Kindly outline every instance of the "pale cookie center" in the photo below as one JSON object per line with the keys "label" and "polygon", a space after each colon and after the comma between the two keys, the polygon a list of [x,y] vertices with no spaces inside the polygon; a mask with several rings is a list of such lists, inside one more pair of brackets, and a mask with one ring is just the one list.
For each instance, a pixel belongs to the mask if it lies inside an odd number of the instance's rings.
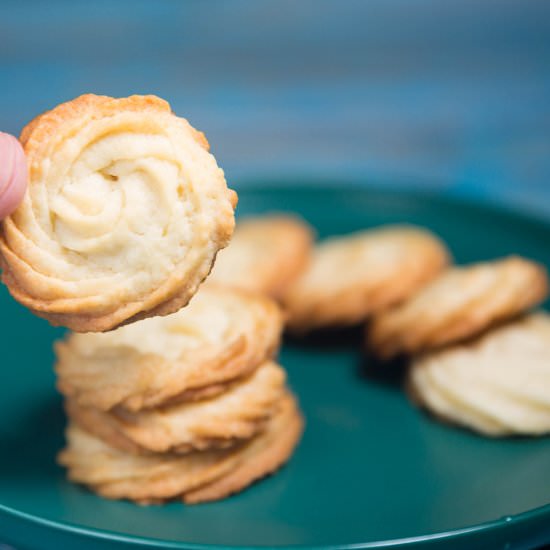
{"label": "pale cookie center", "polygon": [[193,205],[186,198],[187,187],[183,173],[174,157],[173,146],[168,137],[161,135],[120,132],[106,135],[84,148],[58,183],[49,187],[49,196],[51,229],[57,241],[67,255],[81,255],[97,274],[108,272],[120,272],[139,273],[136,283],[139,287],[140,272],[145,284],[152,279],[162,279],[174,268],[176,260],[183,255],[191,240],[190,216],[193,212]]}

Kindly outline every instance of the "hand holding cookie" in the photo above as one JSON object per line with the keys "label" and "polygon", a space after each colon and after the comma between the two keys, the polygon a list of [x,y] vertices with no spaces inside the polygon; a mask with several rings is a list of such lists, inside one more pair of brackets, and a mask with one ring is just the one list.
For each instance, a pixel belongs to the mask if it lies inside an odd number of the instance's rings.
{"label": "hand holding cookie", "polygon": [[185,120],[173,114],[168,103],[154,96],[135,96],[119,99],[89,94],[58,106],[34,119],[20,134],[29,167],[29,184],[21,205],[3,221],[0,248],[4,282],[15,299],[55,325],[62,325],[79,332],[108,330],[143,318],[171,313],[186,305],[210,270],[218,250],[227,245],[233,231],[236,194],[227,188],[223,172],[209,152],[207,139]]}

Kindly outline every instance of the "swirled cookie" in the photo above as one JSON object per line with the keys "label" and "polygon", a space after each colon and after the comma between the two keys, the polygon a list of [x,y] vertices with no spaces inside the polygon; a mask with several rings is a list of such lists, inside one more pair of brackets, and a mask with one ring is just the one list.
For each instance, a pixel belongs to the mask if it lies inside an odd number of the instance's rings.
{"label": "swirled cookie", "polygon": [[210,270],[217,251],[227,245],[233,231],[236,194],[227,188],[223,172],[209,152],[207,139],[185,120],[174,115],[168,103],[154,96],[135,96],[119,99],[104,96],[84,95],[39,116],[24,129],[21,136],[29,167],[29,186],[21,205],[3,221],[0,242],[3,281],[14,298],[53,324],[66,326],[75,331],[104,331],[143,318],[171,313],[186,305]]}
{"label": "swirled cookie", "polygon": [[63,341],[56,343],[58,386],[59,390],[80,405],[106,410],[119,406],[131,411],[171,404],[194,398],[202,398],[224,390],[227,383],[250,373],[275,352],[279,343],[283,320],[279,307],[270,298],[236,289],[212,286],[203,286],[188,306],[171,315],[147,319],[107,333],[73,334]]}
{"label": "swirled cookie", "polygon": [[283,303],[288,313],[288,325],[291,330],[298,333],[321,327],[351,325],[361,322],[370,315],[406,298],[437,275],[447,264],[449,260],[447,249],[441,241],[428,231],[419,228],[404,226],[390,226],[326,240],[316,247],[310,265],[283,297]]}
{"label": "swirled cookie", "polygon": [[518,434],[537,435],[550,432],[550,318],[549,314],[537,313],[491,331],[474,341],[458,345],[441,351],[433,352],[415,360],[409,373],[408,387],[414,400],[444,420],[471,428],[486,435],[501,436]]}
{"label": "swirled cookie", "polygon": [[294,399],[289,393],[281,402],[278,411],[267,424],[264,431],[244,444],[231,449],[196,452],[183,455],[171,454],[147,455],[141,456],[129,454],[113,448],[85,431],[74,424],[70,424],[67,433],[68,446],[58,457],[59,463],[67,467],[69,479],[86,485],[99,494],[108,498],[133,500],[142,503],[155,503],[179,497],[189,504],[220,499],[244,488],[256,480],[276,470],[289,458],[301,435],[303,422]]}
{"label": "swirled cookie", "polygon": [[109,412],[104,412],[88,407],[81,407],[71,400],[66,401],[66,409],[69,417],[91,434],[101,438],[110,445],[123,451],[139,453],[148,452],[165,452],[186,453],[195,450],[230,447],[257,434],[276,409],[284,392],[285,374],[283,369],[274,363],[266,362],[245,379],[231,384],[224,393],[210,399],[185,403],[169,407],[142,411],[135,413],[115,409]]}
{"label": "swirled cookie", "polygon": [[264,293],[274,297],[280,297],[286,289],[300,274],[306,267],[309,262],[313,238],[312,229],[304,222],[298,218],[286,215],[273,215],[239,220],[234,235],[229,246],[219,254],[214,269],[207,280]]}
{"label": "swirled cookie", "polygon": [[474,336],[493,324],[510,318],[523,312],[544,300],[548,293],[548,281],[545,269],[536,263],[517,257],[510,257],[502,260],[449,269],[408,301],[380,314],[367,328],[367,337],[371,348],[382,358],[388,358],[404,353],[408,354],[415,353]]}

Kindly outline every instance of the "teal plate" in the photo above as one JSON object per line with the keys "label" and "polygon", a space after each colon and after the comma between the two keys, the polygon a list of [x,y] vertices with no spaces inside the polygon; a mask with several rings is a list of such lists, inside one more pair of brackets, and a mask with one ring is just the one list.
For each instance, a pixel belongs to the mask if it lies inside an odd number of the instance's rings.
{"label": "teal plate", "polygon": [[[550,438],[493,440],[439,424],[411,406],[400,389],[399,366],[381,369],[361,356],[359,331],[349,331],[286,342],[280,358],[300,399],[308,423],[304,437],[291,462],[276,475],[223,502],[187,507],[178,502],[161,507],[141,507],[125,502],[106,501],[67,481],[53,458],[62,445],[63,417],[60,400],[54,390],[52,341],[62,333],[20,307],[2,289],[0,302],[3,318],[0,399],[0,539],[22,549],[107,549],[129,547],[207,549],[209,544],[224,548],[253,546],[336,548],[524,548],[550,541]],[[239,214],[286,210],[298,212],[314,225],[322,237],[386,223],[407,222],[428,226],[446,239],[459,263],[517,253],[549,263],[550,226],[523,216],[431,195],[379,191],[351,186],[268,186],[241,189]]]}

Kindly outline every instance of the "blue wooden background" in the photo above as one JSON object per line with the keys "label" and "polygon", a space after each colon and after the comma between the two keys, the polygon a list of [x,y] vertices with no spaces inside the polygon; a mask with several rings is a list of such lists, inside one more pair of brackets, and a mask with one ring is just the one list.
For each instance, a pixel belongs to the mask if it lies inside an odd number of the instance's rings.
{"label": "blue wooden background", "polygon": [[259,176],[306,175],[330,178],[367,178],[394,184],[424,185],[514,203],[520,207],[550,211],[550,1],[521,0],[379,0],[357,1],[293,0],[218,1],[182,0],[0,0],[0,129],[16,133],[35,114],[59,102],[88,91],[110,94],[155,93],[170,100],[175,110],[207,133],[215,154],[233,184]]}

